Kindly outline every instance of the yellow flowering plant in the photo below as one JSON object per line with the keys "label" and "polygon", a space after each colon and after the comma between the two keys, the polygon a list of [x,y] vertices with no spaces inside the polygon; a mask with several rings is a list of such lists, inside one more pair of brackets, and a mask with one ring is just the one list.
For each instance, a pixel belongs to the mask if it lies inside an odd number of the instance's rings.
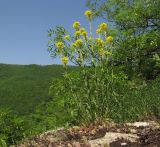
{"label": "yellow flowering plant", "polygon": [[[81,86],[80,85],[78,91],[74,90],[75,86],[75,81],[78,79],[70,80],[73,79],[68,77],[70,76],[65,76],[65,77],[69,83],[70,90],[71,94],[74,98],[79,107],[80,112],[84,113],[84,111],[88,113],[90,119],[97,116],[95,115],[101,116],[106,115],[107,111],[107,107],[105,108],[108,99],[110,94],[106,91],[111,87],[110,85],[112,81],[106,83],[106,79],[110,72],[111,75],[111,79],[113,79],[113,74],[112,70],[108,70],[108,63],[112,60],[113,56],[113,37],[109,34],[107,34],[108,29],[108,25],[105,23],[101,23],[95,32],[99,35],[94,37],[93,38],[92,32],[92,23],[93,13],[91,10],[87,10],[84,14],[88,18],[89,24],[89,32],[83,27],[81,27],[81,24],[78,20],[73,23],[74,32],[75,31],[73,35],[69,34],[63,27],[63,34],[61,31],[61,35],[57,34],[50,39],[57,43],[49,44],[51,48],[51,52],[57,57],[57,56],[61,57],[62,64],[66,67],[68,65],[69,61],[81,67],[79,74],[83,82]],[[83,98],[78,100],[77,95]],[[87,106],[83,104],[87,102]],[[93,111],[93,106],[96,111]],[[60,48],[61,52],[58,51]]]}

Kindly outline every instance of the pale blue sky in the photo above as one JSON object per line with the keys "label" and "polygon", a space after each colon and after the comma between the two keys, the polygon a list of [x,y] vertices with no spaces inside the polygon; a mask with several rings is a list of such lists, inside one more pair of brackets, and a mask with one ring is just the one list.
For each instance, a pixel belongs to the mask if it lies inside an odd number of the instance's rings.
{"label": "pale blue sky", "polygon": [[[87,11],[86,5],[85,7],[86,0],[0,0],[0,63],[17,64],[57,64],[61,63],[59,59],[54,60],[50,58],[50,56],[47,50],[47,43],[49,38],[47,36],[47,30],[52,27],[59,25],[63,25],[67,30],[72,31],[72,23],[78,19],[84,26],[88,26],[87,20],[83,14],[86,9]],[[95,23],[95,27],[99,23],[98,19]]]}

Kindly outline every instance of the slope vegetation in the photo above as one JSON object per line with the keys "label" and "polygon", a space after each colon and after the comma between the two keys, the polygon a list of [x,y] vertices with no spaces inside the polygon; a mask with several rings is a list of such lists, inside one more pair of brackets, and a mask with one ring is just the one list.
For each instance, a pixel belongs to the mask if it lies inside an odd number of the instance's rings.
{"label": "slope vegetation", "polygon": [[[3,108],[9,108],[18,113],[19,114],[26,114],[32,112],[37,105],[41,102],[45,100],[49,99],[48,90],[53,78],[61,78],[64,72],[64,68],[60,65],[48,65],[44,66],[40,65],[33,65],[35,64],[29,65],[16,65],[0,64],[0,107]],[[69,67],[69,70],[73,70],[75,68],[73,67]]]}

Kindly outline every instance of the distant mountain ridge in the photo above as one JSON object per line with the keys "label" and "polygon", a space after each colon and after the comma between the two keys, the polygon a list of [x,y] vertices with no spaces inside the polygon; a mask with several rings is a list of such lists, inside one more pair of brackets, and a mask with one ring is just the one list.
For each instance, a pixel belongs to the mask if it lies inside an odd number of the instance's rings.
{"label": "distant mountain ridge", "polygon": [[[0,107],[3,108],[10,108],[16,112],[20,114],[24,114],[29,113],[33,111],[36,105],[37,105],[41,102],[49,98],[48,91],[48,90],[53,78],[61,78],[64,72],[64,69],[62,65],[38,65],[34,64],[28,65],[5,64],[0,64]],[[74,70],[77,69],[73,66],[68,66],[69,70]]]}

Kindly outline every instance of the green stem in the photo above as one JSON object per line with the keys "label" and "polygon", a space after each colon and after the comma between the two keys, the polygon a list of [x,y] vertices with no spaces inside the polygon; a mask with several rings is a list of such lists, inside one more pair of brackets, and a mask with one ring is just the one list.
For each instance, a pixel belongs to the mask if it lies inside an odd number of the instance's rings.
{"label": "green stem", "polygon": [[[111,62],[111,80],[112,84],[111,82],[112,87],[111,85],[112,89],[112,95],[113,93],[113,75],[114,77],[113,68],[113,64]],[[111,55],[112,57],[113,50],[112,51],[113,47],[112,49],[112,43],[111,45]],[[112,59],[113,59],[114,58],[112,58]]]}
{"label": "green stem", "polygon": [[89,23],[90,31],[90,36],[92,39],[92,21],[90,19]]}

